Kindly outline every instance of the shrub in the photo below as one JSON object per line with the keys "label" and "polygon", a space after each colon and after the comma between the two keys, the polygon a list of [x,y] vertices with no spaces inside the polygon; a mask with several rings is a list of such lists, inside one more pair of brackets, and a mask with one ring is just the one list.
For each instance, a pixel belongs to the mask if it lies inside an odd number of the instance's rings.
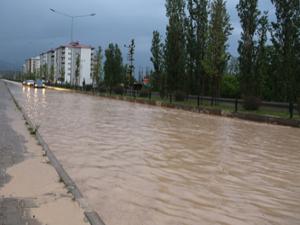
{"label": "shrub", "polygon": [[113,92],[118,95],[123,95],[124,93],[124,88],[121,86],[119,85],[113,88]]}
{"label": "shrub", "polygon": [[97,88],[98,92],[103,93],[107,92],[107,90],[105,86],[103,85],[102,85]]}
{"label": "shrub", "polygon": [[142,88],[139,94],[140,97],[145,98],[149,97],[149,95],[150,91],[148,89],[144,88]]}
{"label": "shrub", "polygon": [[68,83],[67,83],[63,86],[66,88],[70,89],[71,87],[72,86]]}
{"label": "shrub", "polygon": [[227,98],[234,98],[238,95],[239,85],[238,77],[237,76],[229,75],[225,75],[224,77],[223,75],[221,86],[221,96]]}
{"label": "shrub", "polygon": [[185,100],[186,94],[182,91],[176,91],[174,95],[175,97],[175,101],[181,102]]}
{"label": "shrub", "polygon": [[253,96],[246,96],[248,97],[244,97],[244,102],[243,106],[245,110],[250,110],[252,111],[257,110],[259,109],[261,105],[261,101],[260,98]]}
{"label": "shrub", "polygon": [[92,85],[85,85],[84,89],[86,90],[84,91],[90,91],[94,88],[93,87]]}

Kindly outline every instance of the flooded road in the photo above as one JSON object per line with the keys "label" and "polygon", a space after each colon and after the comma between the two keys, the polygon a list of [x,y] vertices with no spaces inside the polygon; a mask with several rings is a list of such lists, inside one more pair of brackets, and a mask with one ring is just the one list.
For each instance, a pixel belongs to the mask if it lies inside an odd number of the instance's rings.
{"label": "flooded road", "polygon": [[34,123],[40,125],[41,134],[88,200],[90,204],[99,214],[107,225],[232,225],[300,225],[300,129],[255,123],[182,111],[149,106],[53,90],[36,90],[13,84],[8,84],[17,101],[23,106]]}

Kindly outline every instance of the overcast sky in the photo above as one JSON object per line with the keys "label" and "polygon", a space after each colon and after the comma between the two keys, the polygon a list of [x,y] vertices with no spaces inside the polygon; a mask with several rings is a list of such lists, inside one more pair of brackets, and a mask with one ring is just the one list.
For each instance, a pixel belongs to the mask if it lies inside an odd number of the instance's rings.
{"label": "overcast sky", "polygon": [[[53,13],[48,9],[51,8],[74,15],[78,15],[92,13],[96,13],[96,17],[82,18],[76,20],[75,24],[74,39],[79,41],[84,44],[89,44],[96,47],[100,45],[105,49],[110,42],[118,43],[125,54],[126,49],[122,46],[129,43],[133,37],[136,41],[136,67],[137,71],[141,67],[151,66],[149,59],[152,34],[153,30],[159,30],[164,36],[167,19],[165,16],[165,0],[56,0],[0,0],[0,60],[16,64],[21,65],[26,58],[39,54],[43,51],[53,48],[70,41],[70,19],[61,16]],[[231,19],[232,24],[235,29],[230,39],[230,46],[229,51],[236,56],[237,42],[241,32],[235,7],[239,0],[228,0],[227,4]],[[269,0],[259,0],[261,10],[270,10],[272,15],[274,11]]]}

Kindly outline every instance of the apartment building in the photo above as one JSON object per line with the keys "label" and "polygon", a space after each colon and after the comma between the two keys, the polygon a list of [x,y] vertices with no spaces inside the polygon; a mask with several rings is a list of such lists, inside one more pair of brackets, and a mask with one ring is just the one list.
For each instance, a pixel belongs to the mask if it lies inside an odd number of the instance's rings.
{"label": "apartment building", "polygon": [[55,79],[64,82],[72,84],[70,85],[75,85],[82,86],[83,83],[87,84],[92,84],[92,78],[91,74],[92,68],[93,48],[91,46],[83,45],[78,42],[74,42],[60,47],[56,49],[56,74]]}
{"label": "apartment building", "polygon": [[24,65],[23,66],[24,73],[26,73],[39,74],[40,70],[40,56],[35,56],[37,57],[33,57],[26,60]]}
{"label": "apartment building", "polygon": [[83,45],[78,42],[72,42],[68,44],[60,46],[54,50],[53,49],[46,52],[40,54],[40,56],[26,60],[24,67],[24,71],[36,71],[37,67],[41,73],[41,77],[54,82],[61,83],[67,83],[73,85],[82,86],[83,84],[90,85],[93,83],[92,76],[93,68],[94,52],[94,48],[87,45]]}

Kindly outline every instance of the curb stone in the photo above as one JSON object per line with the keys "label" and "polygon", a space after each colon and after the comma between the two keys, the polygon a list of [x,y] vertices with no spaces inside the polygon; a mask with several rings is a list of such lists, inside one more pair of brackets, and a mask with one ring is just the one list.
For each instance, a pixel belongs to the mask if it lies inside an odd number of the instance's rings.
{"label": "curb stone", "polygon": [[19,104],[11,92],[6,83],[5,81],[4,83],[11,97],[15,104],[22,114],[29,127],[33,130],[35,130],[35,135],[39,143],[42,147],[51,163],[52,166],[54,167],[60,178],[63,181],[67,188],[72,194],[75,200],[79,203],[80,207],[84,210],[84,214],[87,219],[91,225],[105,225],[105,224],[98,214],[98,213],[88,207],[87,204],[84,204],[85,200],[82,194],[74,182],[65,170],[49,147],[47,143],[46,143],[36,127],[29,118],[23,109]]}

